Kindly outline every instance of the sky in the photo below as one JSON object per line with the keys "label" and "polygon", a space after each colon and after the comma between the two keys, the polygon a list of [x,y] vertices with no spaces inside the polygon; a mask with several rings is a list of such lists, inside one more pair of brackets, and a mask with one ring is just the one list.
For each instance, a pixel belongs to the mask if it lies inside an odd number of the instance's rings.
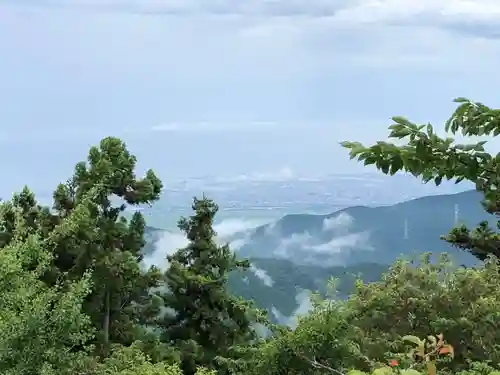
{"label": "sky", "polygon": [[15,190],[26,183],[36,189],[48,189],[71,175],[74,163],[85,158],[88,148],[107,135],[122,137],[139,160],[139,168],[153,168],[165,181],[194,176],[270,175],[287,171],[300,176],[364,171],[360,166],[348,160],[347,152],[338,145],[343,140],[375,141],[386,137],[391,115],[402,115],[418,122],[433,122],[438,128],[454,110],[453,97],[463,96],[498,107],[500,48],[500,1],[494,0],[88,0],[0,0],[0,159],[3,167],[2,190]]}

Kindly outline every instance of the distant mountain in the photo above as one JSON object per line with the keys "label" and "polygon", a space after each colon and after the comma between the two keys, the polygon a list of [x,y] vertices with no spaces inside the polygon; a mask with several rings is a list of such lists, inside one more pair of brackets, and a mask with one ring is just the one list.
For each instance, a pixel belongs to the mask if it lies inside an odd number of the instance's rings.
{"label": "distant mountain", "polygon": [[171,181],[165,186],[161,199],[152,206],[142,205],[126,213],[130,215],[139,208],[147,219],[148,225],[159,228],[176,230],[178,219],[182,216],[189,216],[192,212],[191,208],[192,196],[200,196],[203,192],[221,206],[217,216],[219,221],[235,218],[277,220],[289,212],[324,214],[340,209],[360,205],[379,206],[408,200],[417,197],[435,194],[452,194],[474,186],[466,181],[458,185],[446,180],[438,187],[432,184],[423,184],[411,175],[400,175],[388,176],[375,172],[368,173],[289,176],[283,179],[274,174],[242,175],[225,178],[221,176],[208,176]]}
{"label": "distant mountain", "polygon": [[441,235],[447,234],[456,222],[473,226],[484,220],[494,220],[493,216],[486,213],[480,203],[482,195],[474,190],[455,194],[428,196],[389,206],[373,207],[360,206],[343,209],[327,215],[294,214],[285,216],[277,222],[261,226],[244,237],[234,241],[239,244],[238,253],[242,256],[252,258],[283,258],[298,264],[308,264],[324,266],[354,265],[361,262],[389,264],[401,255],[410,255],[429,251],[434,253],[449,252],[454,260],[460,264],[471,264],[476,260],[469,253],[458,251],[440,239]]}
{"label": "distant mountain", "polygon": [[[254,300],[258,307],[266,309],[274,321],[293,325],[293,317],[309,310],[309,291],[318,291],[324,295],[329,278],[337,276],[340,280],[338,298],[346,298],[352,290],[356,274],[366,282],[376,281],[395,259],[402,255],[409,256],[424,252],[440,253],[447,251],[457,264],[475,264],[475,258],[468,253],[454,249],[439,237],[449,232],[456,222],[474,226],[483,220],[493,221],[494,217],[485,212],[480,203],[482,195],[474,191],[467,191],[457,194],[428,196],[389,206],[373,207],[358,206],[340,210],[327,215],[299,214],[285,216],[273,223],[261,226],[251,231],[234,233],[221,239],[225,242],[229,242],[238,255],[251,259],[252,269],[242,273],[236,272],[230,275],[229,287],[232,292],[245,298]],[[146,231],[147,244],[144,251],[148,256],[156,251],[161,237],[174,233],[147,226]]]}

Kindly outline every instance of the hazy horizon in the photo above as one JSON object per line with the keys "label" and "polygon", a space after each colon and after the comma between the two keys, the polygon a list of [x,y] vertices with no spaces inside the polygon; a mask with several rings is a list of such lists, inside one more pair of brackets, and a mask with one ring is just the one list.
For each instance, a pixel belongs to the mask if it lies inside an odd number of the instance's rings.
{"label": "hazy horizon", "polygon": [[433,122],[438,130],[454,108],[453,97],[464,96],[495,106],[498,102],[500,47],[500,3],[487,0],[464,2],[458,0],[410,1],[379,0],[327,1],[235,1],[40,0],[0,0],[0,81],[0,147],[4,176],[3,189],[8,192],[27,184],[37,190],[52,190],[54,183],[68,178],[76,161],[85,159],[88,148],[107,135],[122,137],[139,160],[139,169],[153,168],[165,182],[193,176],[271,175],[290,170],[298,176],[365,172],[366,168],[348,159],[347,152],[338,145],[343,139],[373,142],[386,137],[391,115],[403,115],[419,122]]}

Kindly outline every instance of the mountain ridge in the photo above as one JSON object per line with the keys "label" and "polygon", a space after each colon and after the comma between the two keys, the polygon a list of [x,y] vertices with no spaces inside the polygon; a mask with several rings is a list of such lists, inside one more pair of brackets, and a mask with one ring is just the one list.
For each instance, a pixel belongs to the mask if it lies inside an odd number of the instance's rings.
{"label": "mountain ridge", "polygon": [[[475,265],[475,257],[452,247],[439,237],[448,233],[455,223],[455,208],[459,208],[458,221],[473,226],[484,220],[493,221],[494,217],[486,213],[480,203],[483,195],[473,190],[460,193],[426,196],[395,204],[375,207],[353,206],[324,215],[306,214],[289,214],[272,223],[260,226],[251,231],[234,233],[228,238],[218,239],[222,242],[229,242],[238,256],[251,260],[252,268],[243,272],[235,272],[230,275],[228,287],[231,292],[244,298],[255,301],[256,306],[267,310],[273,321],[293,325],[293,318],[301,312],[306,313],[310,304],[308,292],[318,292],[325,295],[327,282],[332,277],[338,277],[340,281],[338,298],[346,298],[352,290],[357,274],[365,282],[377,281],[398,256],[411,257],[423,252],[441,253],[448,252],[455,264]],[[147,226],[146,231],[147,244],[144,250],[145,255],[152,255],[162,236],[173,232]],[[405,239],[404,226],[406,220],[408,228]],[[234,246],[238,242],[243,243],[241,247]]]}
{"label": "mountain ridge", "polygon": [[411,255],[416,251],[437,253],[449,251],[458,263],[470,264],[476,260],[468,253],[459,252],[439,238],[446,233],[456,224],[476,225],[483,220],[493,221],[493,216],[486,213],[480,203],[482,195],[473,189],[460,193],[426,196],[395,204],[375,207],[361,206],[348,207],[325,215],[305,214],[290,214],[273,223],[260,226],[247,236],[245,244],[237,250],[240,255],[246,257],[284,257],[300,264],[312,263],[319,265],[323,264],[328,266],[354,264],[358,262],[356,254],[362,252],[363,260],[370,262],[389,264],[401,255]]}

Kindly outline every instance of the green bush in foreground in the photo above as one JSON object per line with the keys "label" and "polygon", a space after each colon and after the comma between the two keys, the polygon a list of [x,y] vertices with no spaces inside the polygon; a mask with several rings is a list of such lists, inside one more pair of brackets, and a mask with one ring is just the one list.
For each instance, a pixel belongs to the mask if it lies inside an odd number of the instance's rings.
{"label": "green bush in foreground", "polygon": [[[92,374],[99,375],[183,375],[183,374],[178,364],[169,364],[161,362],[157,363],[152,363],[148,357],[140,350],[136,344],[129,347],[120,347],[112,352],[111,356],[105,359],[102,363],[97,366],[96,371]],[[215,372],[201,368],[196,373],[196,375],[215,375]]]}
{"label": "green bush in foreground", "polygon": [[[415,336],[411,335],[404,336],[401,340],[412,343],[414,346],[406,355],[410,363],[405,366],[401,366],[400,361],[394,359],[390,360],[388,366],[379,367],[371,372],[371,375],[438,375],[436,363],[439,358],[443,356],[448,356],[450,360],[454,358],[454,348],[444,342],[443,333],[435,336],[432,335],[423,340]],[[492,369],[484,363],[479,365],[473,366],[470,372],[461,372],[461,375],[479,373],[486,373],[489,375],[500,375],[500,372]],[[346,375],[368,375],[367,371],[351,370]],[[329,369],[333,372],[336,370]]]}
{"label": "green bush in foreground", "polygon": [[[454,360],[440,359],[441,372],[451,374],[470,371],[474,363],[487,363],[496,368],[500,363],[500,293],[498,286],[500,268],[494,257],[476,269],[453,268],[445,258],[434,264],[424,255],[419,262],[397,261],[388,271],[379,282],[366,284],[358,283],[354,292],[347,301],[333,300],[317,301],[313,310],[299,321],[297,328],[293,331],[286,331],[272,338],[262,346],[244,373],[253,374],[281,375],[285,367],[290,374],[315,375],[319,370],[311,366],[310,360],[315,360],[342,373],[355,369],[368,372],[387,363],[388,358],[398,359],[403,367],[407,357],[398,357],[400,353],[404,353],[409,344],[401,339],[409,332],[419,337],[426,337],[434,332],[444,332],[449,343],[454,347]],[[487,375],[491,370],[481,370],[481,374]]]}
{"label": "green bush in foreground", "polygon": [[[74,363],[79,363],[85,359],[85,351],[74,352],[72,348],[85,345],[93,336],[91,321],[82,311],[83,301],[90,291],[90,274],[78,281],[51,287],[39,279],[49,267],[52,257],[47,248],[47,243],[40,240],[39,236],[23,234],[24,226],[21,217],[17,215],[18,227],[10,244],[0,251],[0,371],[1,375],[66,374]],[[59,228],[61,232],[70,233],[72,225],[78,220],[78,215],[71,221],[66,222],[67,226]]]}

